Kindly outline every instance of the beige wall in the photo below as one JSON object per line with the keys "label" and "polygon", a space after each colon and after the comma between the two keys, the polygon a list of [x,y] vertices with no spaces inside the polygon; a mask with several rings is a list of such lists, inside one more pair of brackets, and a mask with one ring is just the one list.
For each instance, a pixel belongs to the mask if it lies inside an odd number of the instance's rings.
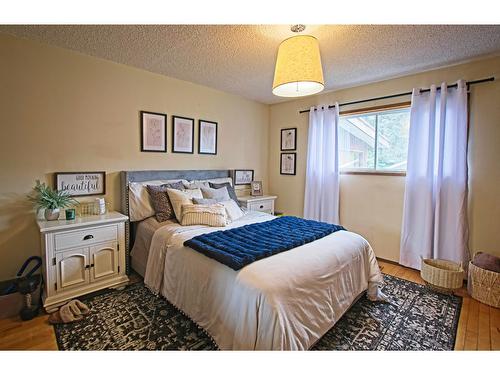
{"label": "beige wall", "polygon": [[[13,276],[27,256],[39,253],[39,237],[33,215],[26,203],[25,197],[37,178],[51,183],[53,172],[105,170],[107,174],[107,198],[115,209],[119,209],[119,170],[171,169],[215,169],[246,168],[255,169],[257,179],[263,179],[265,190],[268,180],[267,166],[269,106],[202,86],[174,79],[62,49],[52,47],[0,34],[0,120],[1,126],[0,149],[0,280]],[[171,118],[173,114],[216,121],[219,125],[218,156],[171,154]],[[168,113],[168,153],[140,153],[139,110]]]}
{"label": "beige wall", "polygon": [[[271,106],[269,136],[269,163],[270,191],[279,196],[276,208],[292,215],[303,215],[303,205],[307,143],[308,115],[297,112],[315,105],[339,103],[409,91],[414,87],[429,87],[431,83],[453,82],[461,78],[470,80],[492,76],[500,77],[500,58],[496,57],[418,74],[310,97]],[[472,251],[487,251],[500,255],[500,111],[500,82],[495,82],[475,86],[471,89],[470,110],[469,164],[470,183],[469,192],[470,245]],[[342,175],[340,186],[340,220],[348,229],[359,233],[368,239],[379,257],[396,261],[399,259],[399,249],[404,189],[404,177],[363,175]],[[280,136],[280,128],[298,127],[297,176],[284,176],[279,174]],[[370,102],[364,106],[372,106],[409,100],[409,96],[385,101]],[[352,109],[363,106],[342,107],[342,109]]]}
{"label": "beige wall", "polygon": [[[431,83],[452,82],[460,78],[473,79],[499,74],[500,58],[494,58],[311,97],[299,100],[268,106],[205,87],[80,54],[0,34],[0,121],[2,129],[0,143],[0,279],[12,277],[26,257],[39,252],[39,238],[33,215],[25,198],[36,178],[51,182],[54,171],[103,170],[107,172],[107,199],[116,210],[119,206],[119,171],[140,169],[251,168],[256,170],[256,179],[263,179],[265,190],[278,195],[277,208],[289,214],[302,215],[306,153],[308,116],[297,112],[313,105],[347,101],[407,91],[414,87],[428,87]],[[500,176],[500,83],[496,82],[473,87],[471,96],[470,135],[470,248],[500,254],[500,200],[499,196]],[[372,244],[379,257],[398,260],[404,186],[404,177],[341,175],[341,222],[349,229],[365,236]],[[219,121],[218,156],[171,154],[171,118],[173,114]],[[139,114],[140,109],[168,113],[168,154],[140,153]],[[298,163],[296,176],[280,176],[279,171],[279,128],[298,127]],[[395,100],[374,102],[368,105],[384,104]]]}

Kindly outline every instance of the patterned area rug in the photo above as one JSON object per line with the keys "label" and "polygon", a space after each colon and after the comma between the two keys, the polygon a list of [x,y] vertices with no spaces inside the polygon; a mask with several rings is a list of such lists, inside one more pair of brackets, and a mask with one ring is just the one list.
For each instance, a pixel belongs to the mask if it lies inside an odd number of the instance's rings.
{"label": "patterned area rug", "polygon": [[[384,291],[390,298],[390,303],[371,302],[365,297],[360,298],[338,323],[315,344],[312,350],[453,350],[462,300],[461,297],[441,294],[430,290],[427,287],[391,276],[384,275],[385,282]],[[81,299],[91,308],[91,314],[82,321],[69,324],[56,325],[55,329],[59,350],[217,350],[217,346],[207,334],[166,300],[154,295],[141,283],[136,283],[121,291],[111,291]]]}
{"label": "patterned area rug", "polygon": [[385,285],[383,291],[390,299],[390,303],[371,302],[364,296],[350,309],[330,331],[326,333],[312,349],[317,350],[454,350],[455,341],[462,302],[462,297],[438,293],[425,286],[384,274]]}

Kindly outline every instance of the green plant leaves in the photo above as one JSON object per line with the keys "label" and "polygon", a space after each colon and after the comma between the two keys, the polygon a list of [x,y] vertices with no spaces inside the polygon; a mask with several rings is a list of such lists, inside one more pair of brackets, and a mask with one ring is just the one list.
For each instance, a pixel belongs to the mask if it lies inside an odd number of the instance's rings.
{"label": "green plant leaves", "polygon": [[51,188],[44,183],[40,183],[40,181],[36,179],[36,185],[34,186],[32,194],[28,196],[29,201],[33,203],[38,212],[41,209],[50,209],[63,208],[78,204],[78,202],[74,198],[70,197],[68,191],[61,191],[55,190]]}

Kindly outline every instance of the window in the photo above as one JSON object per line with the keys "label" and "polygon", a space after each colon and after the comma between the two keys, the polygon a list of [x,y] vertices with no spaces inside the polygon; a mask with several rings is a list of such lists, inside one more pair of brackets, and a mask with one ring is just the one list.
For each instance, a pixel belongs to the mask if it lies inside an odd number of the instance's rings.
{"label": "window", "polygon": [[349,115],[341,115],[339,125],[339,139],[338,137],[340,170],[344,171],[371,172],[406,172],[409,126],[409,108],[404,108]]}

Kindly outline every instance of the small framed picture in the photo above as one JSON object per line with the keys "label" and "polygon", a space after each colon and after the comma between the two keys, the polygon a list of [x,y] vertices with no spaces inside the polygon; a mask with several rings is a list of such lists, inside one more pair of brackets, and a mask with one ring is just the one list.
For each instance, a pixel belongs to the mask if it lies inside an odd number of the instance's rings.
{"label": "small framed picture", "polygon": [[281,153],[280,166],[280,174],[285,175],[295,175],[296,173],[296,153]]}
{"label": "small framed picture", "polygon": [[251,195],[254,196],[261,196],[263,195],[262,182],[263,181],[252,181],[251,184]]}
{"label": "small framed picture", "polygon": [[254,174],[254,170],[235,170],[234,173],[234,185],[246,185],[250,184],[253,180]]}
{"label": "small framed picture", "polygon": [[142,111],[140,111],[141,135],[141,152],[167,152],[166,141],[166,114]]}
{"label": "small framed picture", "polygon": [[204,154],[217,155],[217,129],[218,125],[217,122],[208,121],[199,119],[199,128],[198,151],[199,154]]}
{"label": "small framed picture", "polygon": [[96,195],[104,195],[106,192],[106,185],[105,172],[55,172],[55,186],[58,191],[67,191],[71,197],[78,197]]}
{"label": "small framed picture", "polygon": [[173,116],[172,119],[173,126],[172,129],[172,136],[173,140],[172,147],[172,153],[194,153],[194,119],[190,118],[183,117],[177,116]]}
{"label": "small framed picture", "polygon": [[285,129],[281,129],[281,151],[292,151],[296,150],[296,144],[297,140],[296,138],[297,128],[287,128]]}

